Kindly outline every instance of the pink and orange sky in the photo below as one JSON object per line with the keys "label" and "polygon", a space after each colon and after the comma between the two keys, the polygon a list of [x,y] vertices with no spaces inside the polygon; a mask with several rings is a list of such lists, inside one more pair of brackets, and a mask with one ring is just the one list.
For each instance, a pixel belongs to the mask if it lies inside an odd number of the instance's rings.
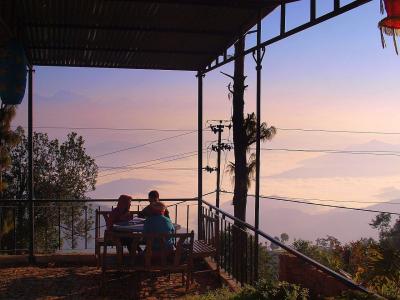
{"label": "pink and orange sky", "polygon": [[[377,22],[382,18],[379,12],[379,2],[377,0],[268,47],[264,58],[262,76],[262,120],[279,128],[296,128],[365,131],[400,132],[399,70],[400,58],[394,53],[391,38],[387,38],[388,49],[382,50]],[[34,126],[195,129],[197,125],[197,81],[193,72],[41,67],[36,67]],[[305,198],[330,199],[362,202],[344,204],[353,207],[369,207],[371,202],[383,202],[400,199],[400,157],[360,155],[262,151],[262,171],[261,194]],[[98,197],[115,197],[122,193],[129,193],[139,197],[144,197],[149,189],[158,188],[164,197],[193,197],[197,191],[197,171],[185,168],[197,168],[196,156],[185,159],[153,166],[159,170],[138,170],[99,177],[97,191],[91,195]],[[367,223],[374,215],[323,209],[319,207],[263,202],[263,226],[274,234],[286,231],[293,237],[315,238],[305,231],[319,225],[312,223],[319,218],[323,221],[334,216],[339,220],[345,213],[357,228],[353,235],[343,233],[342,238],[347,240],[370,234]],[[277,136],[271,142],[261,145],[266,148],[305,149],[375,150],[400,152],[400,135],[303,132],[278,130]],[[120,166],[165,156],[197,150],[197,136],[193,134],[96,159],[99,166]],[[177,134],[180,132],[156,132],[85,130],[76,130],[85,138],[88,152],[94,156]],[[204,83],[204,120],[230,119],[231,103],[227,96],[228,78],[218,71],[232,73],[232,64],[207,74]],[[246,112],[255,111],[255,65],[250,55],[246,60],[249,87],[246,93]],[[308,1],[288,5],[288,29],[301,23],[306,15]],[[263,38],[277,33],[279,10],[263,21]],[[26,100],[18,109],[15,125],[27,125]],[[204,173],[204,192],[215,190],[215,174]],[[51,136],[63,139],[69,130],[43,129]],[[329,233],[340,235],[341,229],[325,227],[318,235]],[[400,212],[400,205],[381,205],[380,209]],[[232,190],[229,175],[224,174],[223,189]],[[317,2],[321,12],[327,12],[330,8],[325,0]],[[208,131],[204,136],[205,146],[217,138]],[[290,212],[291,225],[278,215]],[[225,207],[230,210],[230,197],[224,194]],[[212,153],[209,160],[210,165],[215,165],[216,155]],[[231,161],[234,153],[228,153],[226,160]],[[304,225],[312,214],[315,220]],[[251,36],[249,45],[255,42]],[[186,170],[170,170],[171,167]]]}

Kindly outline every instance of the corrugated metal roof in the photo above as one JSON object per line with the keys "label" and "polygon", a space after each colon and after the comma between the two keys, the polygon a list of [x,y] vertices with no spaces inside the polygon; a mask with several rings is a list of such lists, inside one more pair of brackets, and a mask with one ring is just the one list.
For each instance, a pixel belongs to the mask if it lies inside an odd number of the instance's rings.
{"label": "corrugated metal roof", "polygon": [[121,0],[0,0],[0,17],[3,24],[21,38],[27,51],[28,58],[32,65],[102,67],[183,70],[201,70],[232,45],[241,34],[255,25],[260,14],[264,16],[270,13],[280,2],[272,0],[163,0],[156,1]]}

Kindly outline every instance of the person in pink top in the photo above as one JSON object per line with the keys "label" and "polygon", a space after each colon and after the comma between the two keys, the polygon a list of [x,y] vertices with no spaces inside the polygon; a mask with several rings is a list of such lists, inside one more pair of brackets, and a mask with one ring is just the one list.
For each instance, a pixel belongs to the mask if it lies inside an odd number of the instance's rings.
{"label": "person in pink top", "polygon": [[108,229],[111,229],[113,225],[120,222],[124,222],[128,221],[132,219],[132,214],[130,213],[130,209],[132,197],[128,195],[121,195],[118,200],[118,203],[116,208],[114,208],[106,220],[106,224]]}

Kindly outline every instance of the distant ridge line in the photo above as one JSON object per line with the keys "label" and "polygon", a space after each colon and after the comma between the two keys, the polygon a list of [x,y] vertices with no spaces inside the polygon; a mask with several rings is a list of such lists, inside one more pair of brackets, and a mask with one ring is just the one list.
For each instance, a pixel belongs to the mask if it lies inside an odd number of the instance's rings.
{"label": "distant ridge line", "polygon": [[[333,205],[327,204],[316,203],[312,202],[297,200],[292,200],[288,198],[269,196],[261,196],[260,194],[260,198],[279,201],[289,202],[303,204],[310,205],[327,207],[344,209],[351,210],[361,211],[366,212],[383,213],[400,216],[400,213],[376,210],[367,209],[350,207]],[[221,190],[222,193],[233,194],[233,192],[232,192]],[[256,196],[252,194],[248,194],[248,196],[252,196],[254,197]]]}

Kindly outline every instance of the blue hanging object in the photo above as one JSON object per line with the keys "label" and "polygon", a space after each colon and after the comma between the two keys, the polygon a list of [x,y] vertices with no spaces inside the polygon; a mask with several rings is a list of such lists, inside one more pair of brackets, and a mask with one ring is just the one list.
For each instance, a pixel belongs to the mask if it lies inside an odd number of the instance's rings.
{"label": "blue hanging object", "polygon": [[22,101],[25,93],[27,72],[27,62],[22,44],[16,40],[12,40],[0,49],[0,97],[3,104],[16,105],[20,104]]}

